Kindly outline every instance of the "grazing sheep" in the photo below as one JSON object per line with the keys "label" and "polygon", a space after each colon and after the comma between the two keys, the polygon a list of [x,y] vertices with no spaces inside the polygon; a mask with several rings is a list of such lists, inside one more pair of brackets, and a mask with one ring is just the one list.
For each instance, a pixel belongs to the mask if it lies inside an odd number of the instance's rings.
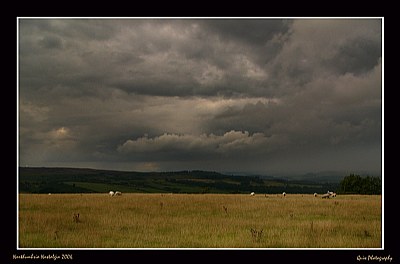
{"label": "grazing sheep", "polygon": [[325,194],[321,196],[323,199],[326,198],[330,198],[330,194],[328,193],[326,194]]}
{"label": "grazing sheep", "polygon": [[317,197],[317,193],[314,193],[314,197]]}
{"label": "grazing sheep", "polygon": [[121,192],[117,191],[115,192],[115,196],[121,196],[123,194]]}
{"label": "grazing sheep", "polygon": [[109,194],[110,196],[114,196],[116,194],[112,191],[110,191]]}
{"label": "grazing sheep", "polygon": [[328,193],[330,197],[336,197],[336,193],[334,192],[328,191],[327,195]]}
{"label": "grazing sheep", "polygon": [[252,192],[251,191],[250,196],[255,196],[255,194],[256,193]]}
{"label": "grazing sheep", "polygon": [[284,198],[286,195],[286,193],[284,191],[282,195],[283,195]]}

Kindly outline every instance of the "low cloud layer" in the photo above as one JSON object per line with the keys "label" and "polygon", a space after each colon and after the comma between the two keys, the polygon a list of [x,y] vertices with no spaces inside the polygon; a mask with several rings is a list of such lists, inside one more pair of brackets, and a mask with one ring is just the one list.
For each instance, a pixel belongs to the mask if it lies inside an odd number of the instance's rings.
{"label": "low cloud layer", "polygon": [[19,19],[19,165],[42,166],[78,166],[130,170],[162,170],[201,169],[258,173],[297,173],[326,170],[381,172],[382,80],[381,19]]}
{"label": "low cloud layer", "polygon": [[[213,157],[224,156],[237,156],[237,152],[243,150],[248,151],[250,150],[257,151],[258,148],[263,146],[267,140],[264,134],[260,133],[256,133],[250,136],[248,131],[245,132],[232,130],[220,136],[212,134],[208,135],[202,134],[198,136],[182,134],[164,134],[158,137],[150,138],[146,135],[134,140],[128,140],[120,146],[118,147],[118,151],[124,154],[130,154],[135,156],[142,153],[151,153],[156,154],[151,157],[146,157],[146,159],[154,159],[150,161],[158,161],[159,158],[163,158],[165,153],[173,156],[177,154],[177,156],[184,160],[190,157],[191,159],[195,157],[203,158],[213,156]],[[162,157],[157,157],[159,155]]]}

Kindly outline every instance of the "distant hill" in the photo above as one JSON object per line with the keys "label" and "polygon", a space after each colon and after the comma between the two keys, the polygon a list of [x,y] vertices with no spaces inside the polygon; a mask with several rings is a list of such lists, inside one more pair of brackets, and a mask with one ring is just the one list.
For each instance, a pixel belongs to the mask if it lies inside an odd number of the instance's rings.
{"label": "distant hill", "polygon": [[165,172],[135,172],[74,168],[19,167],[19,192],[24,193],[99,193],[113,191],[117,190],[126,193],[248,193],[252,192],[261,193],[280,193],[284,192],[289,193],[324,193],[328,190],[334,190],[338,188],[340,182],[326,182],[310,180],[310,178],[304,179],[282,179],[273,177],[251,176],[237,176],[208,171],[187,171]]}
{"label": "distant hill", "polygon": [[339,183],[346,175],[346,174],[339,172],[321,172],[317,173],[308,173],[300,175],[292,176],[289,178],[293,180],[306,181],[310,181],[314,182],[327,183],[329,182],[334,183]]}

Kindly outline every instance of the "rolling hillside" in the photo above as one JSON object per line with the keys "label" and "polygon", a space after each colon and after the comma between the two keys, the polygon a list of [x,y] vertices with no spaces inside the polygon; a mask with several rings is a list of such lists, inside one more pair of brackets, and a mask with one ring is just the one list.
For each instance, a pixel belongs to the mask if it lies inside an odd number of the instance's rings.
{"label": "rolling hillside", "polygon": [[88,169],[74,168],[47,168],[19,167],[19,193],[98,193],[107,192],[111,190],[118,190],[125,193],[248,193],[252,192],[261,193],[280,193],[284,191],[288,193],[324,193],[328,190],[335,190],[338,186],[337,182],[332,183],[282,179],[270,177],[266,178],[259,176],[236,176],[207,171],[151,172],[132,172]]}

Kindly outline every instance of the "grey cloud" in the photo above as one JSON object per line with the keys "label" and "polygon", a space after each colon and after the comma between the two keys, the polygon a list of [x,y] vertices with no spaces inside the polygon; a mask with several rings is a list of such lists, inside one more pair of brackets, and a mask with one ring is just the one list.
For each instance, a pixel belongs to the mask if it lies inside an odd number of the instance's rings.
{"label": "grey cloud", "polygon": [[44,37],[41,41],[40,39],[40,43],[44,48],[53,49],[58,49],[62,47],[62,41],[59,37],[47,36],[48,37]]}
{"label": "grey cloud", "polygon": [[[242,36],[243,39],[249,38],[250,42],[227,42],[219,37],[219,28],[229,22],[233,23],[233,28],[242,23],[231,21],[209,21],[205,23],[200,20],[188,20],[184,22],[177,20],[135,20],[121,21],[115,20],[107,21],[87,20],[78,21],[56,20],[54,21],[29,21],[36,25],[35,30],[27,31],[32,25],[25,21],[21,26],[21,52],[26,55],[21,58],[21,72],[25,77],[20,84],[25,85],[24,80],[34,89],[51,90],[61,86],[68,87],[68,90],[81,90],[76,94],[86,94],[82,89],[92,89],[85,84],[102,85],[106,88],[118,88],[133,93],[169,96],[178,95],[199,95],[203,96],[218,95],[239,95],[245,93],[259,95],[264,93],[261,82],[267,77],[263,67],[256,62],[258,51],[249,46],[255,36]],[[241,21],[247,25],[239,27],[237,37],[254,25],[259,32],[266,31],[266,41],[283,28],[280,21],[254,21]],[[103,32],[99,29],[104,25],[104,38],[91,35],[87,32]],[[56,47],[64,49],[58,52],[50,51]],[[210,28],[211,23],[216,23],[217,30]],[[268,54],[264,46],[263,53]],[[259,80],[252,80],[256,75]],[[232,30],[229,36],[235,35]]]}
{"label": "grey cloud", "polygon": [[[283,47],[284,43],[291,34],[291,20],[271,19],[241,19],[237,20],[223,19],[218,20],[207,20],[203,22],[203,25],[212,32],[218,34],[218,41],[223,44],[224,48],[215,52],[215,58],[222,58],[226,61],[222,64],[220,60],[216,61],[217,65],[223,65],[224,68],[235,63],[238,59],[231,56],[235,54],[246,56],[253,63],[259,67],[263,68],[274,59]],[[226,47],[232,47],[234,50],[226,49]]]}
{"label": "grey cloud", "polygon": [[214,20],[206,20],[204,23],[212,30],[216,32],[223,38],[227,39],[227,40],[231,39],[234,41],[245,42],[246,44],[264,46],[268,41],[272,40],[275,35],[283,32],[287,32],[290,28],[291,20],[273,19],[238,19],[234,20],[230,19],[216,19]]}
{"label": "grey cloud", "polygon": [[[128,155],[134,160],[144,153],[152,153],[151,161],[170,160],[168,161],[181,160],[209,160],[213,158],[219,158],[223,160],[227,158],[235,159],[241,156],[240,152],[244,151],[248,153],[246,158],[254,157],[258,151],[259,147],[263,145],[267,142],[267,138],[261,133],[256,133],[251,135],[246,131],[234,131],[232,130],[220,136],[212,134],[208,135],[204,134],[197,136],[184,134],[180,135],[176,134],[165,134],[152,138],[146,136],[133,140],[128,140],[118,147],[118,151],[123,154]],[[147,154],[145,159],[149,160]]]}
{"label": "grey cloud", "polygon": [[333,68],[333,70],[338,72],[338,74],[344,74],[348,73],[361,74],[369,71],[375,67],[379,61],[379,59],[381,56],[381,43],[379,38],[367,39],[369,38],[356,38],[358,39],[350,40],[344,44],[339,47],[336,54],[330,59],[322,63],[326,68]]}
{"label": "grey cloud", "polygon": [[259,102],[260,103],[254,104],[248,104],[242,109],[236,109],[228,108],[223,112],[217,115],[207,123],[208,131],[214,131],[220,133],[224,131],[228,131],[235,128],[252,133],[261,131],[265,133],[268,133],[269,128],[276,118],[275,111],[275,107],[270,105]]}
{"label": "grey cloud", "polygon": [[235,128],[252,132],[258,131],[268,135],[278,135],[286,138],[287,142],[294,147],[300,143],[304,144],[308,148],[316,147],[329,149],[334,145],[338,146],[361,145],[376,145],[380,143],[381,133],[381,92],[380,88],[381,78],[380,64],[367,74],[356,76],[348,74],[338,78],[333,76],[312,82],[300,93],[291,94],[281,98],[278,102],[264,103],[251,103],[240,109],[228,109],[214,116],[207,124],[210,131],[224,131]]}
{"label": "grey cloud", "polygon": [[26,26],[27,27],[35,32],[41,32],[45,33],[47,32],[56,33],[62,35],[66,37],[71,37],[86,41],[87,40],[105,40],[111,38],[115,33],[117,28],[114,23],[118,21],[112,20],[109,21],[100,19],[24,19],[19,21],[22,28]]}
{"label": "grey cloud", "polygon": [[300,19],[293,22],[291,32],[284,37],[285,44],[281,50],[273,60],[266,66],[269,72],[271,77],[268,81],[272,90],[275,94],[283,96],[287,93],[297,92],[307,88],[308,84],[322,78],[330,78],[331,75],[339,75],[347,73],[357,73],[366,72],[372,69],[379,64],[380,42],[381,37],[380,30],[380,20],[341,20],[336,19],[314,20]]}

